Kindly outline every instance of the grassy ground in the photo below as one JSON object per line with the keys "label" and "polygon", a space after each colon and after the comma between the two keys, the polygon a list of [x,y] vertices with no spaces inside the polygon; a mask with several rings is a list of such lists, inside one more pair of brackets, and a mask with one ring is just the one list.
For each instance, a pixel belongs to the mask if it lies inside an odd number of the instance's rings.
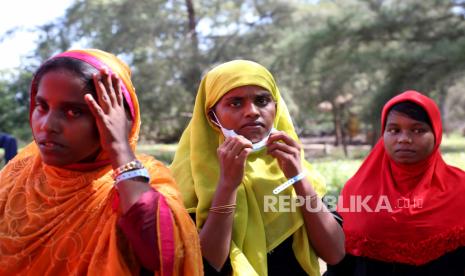
{"label": "grassy ground", "polygon": [[[314,151],[306,151],[306,157],[325,178],[327,182],[328,193],[334,195],[338,195],[340,190],[344,184],[356,171],[369,151],[369,147],[363,146],[349,148],[349,158],[344,157],[342,150],[339,148],[330,148],[325,155],[317,154],[313,154]],[[441,149],[444,158],[447,163],[465,170],[465,137],[457,134],[452,134],[443,138]],[[177,148],[177,144],[144,144],[137,147],[137,152],[155,156],[159,160],[166,164],[170,164]],[[304,148],[322,148],[322,145],[304,145]],[[3,157],[3,150],[0,148],[0,157]],[[1,160],[0,167],[5,163]]]}
{"label": "grassy ground", "polygon": [[[345,182],[356,172],[362,162],[364,157],[368,154],[370,148],[364,147],[349,147],[349,158],[344,157],[342,150],[339,148],[332,148],[327,155],[323,156],[319,155],[316,157],[310,153],[305,156],[325,178],[327,182],[328,194],[334,195],[338,195]],[[455,134],[443,137],[441,149],[445,161],[449,164],[465,170],[465,137]],[[175,144],[156,144],[152,145],[142,145],[138,147],[138,152],[152,155],[167,164],[170,164],[172,160],[177,147]]]}

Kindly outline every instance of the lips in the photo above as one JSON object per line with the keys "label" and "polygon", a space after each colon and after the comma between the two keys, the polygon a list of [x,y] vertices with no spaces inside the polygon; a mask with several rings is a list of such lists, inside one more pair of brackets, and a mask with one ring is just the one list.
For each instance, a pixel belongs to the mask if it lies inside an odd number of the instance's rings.
{"label": "lips", "polygon": [[55,141],[57,140],[50,139],[44,138],[46,139],[38,139],[37,142],[39,146],[40,149],[47,152],[53,152],[58,151],[64,148],[65,147],[62,143]]}
{"label": "lips", "polygon": [[249,122],[241,126],[241,128],[262,128],[266,126],[261,122],[255,121],[253,122]]}
{"label": "lips", "polygon": [[395,149],[395,153],[398,155],[403,156],[411,156],[416,154],[416,151],[411,149],[398,149],[396,151]]}

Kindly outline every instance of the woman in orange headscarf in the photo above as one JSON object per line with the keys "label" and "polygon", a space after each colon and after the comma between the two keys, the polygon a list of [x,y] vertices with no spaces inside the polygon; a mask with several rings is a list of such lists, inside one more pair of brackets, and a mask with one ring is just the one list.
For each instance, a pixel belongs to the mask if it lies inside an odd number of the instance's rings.
{"label": "woman in orange headscarf", "polygon": [[439,148],[442,137],[442,127],[439,109],[433,100],[415,91],[407,91],[391,99],[384,107],[382,113],[382,137],[354,176],[344,186],[339,203],[338,210],[344,220],[343,226],[346,237],[346,258],[338,265],[329,269],[328,275],[465,275],[465,192],[465,172],[457,168],[447,165],[442,158]]}
{"label": "woman in orange headscarf", "polygon": [[166,167],[151,157],[134,154],[140,127],[139,107],[128,66],[113,55],[99,50],[88,49],[67,51],[51,58],[38,69],[32,81],[30,119],[34,140],[0,172],[0,275],[137,275],[143,271],[163,275],[202,275],[202,264],[198,239],[195,227],[184,208],[174,181]]}

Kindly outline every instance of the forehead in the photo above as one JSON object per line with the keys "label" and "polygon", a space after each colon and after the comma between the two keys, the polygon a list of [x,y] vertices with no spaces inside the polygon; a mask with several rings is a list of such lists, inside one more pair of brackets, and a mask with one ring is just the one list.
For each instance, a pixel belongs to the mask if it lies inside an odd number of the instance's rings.
{"label": "forehead", "polygon": [[44,74],[41,79],[38,87],[37,96],[47,100],[52,100],[73,101],[84,102],[83,96],[87,93],[84,91],[85,85],[82,79],[78,77],[73,73],[67,70],[54,70]]}
{"label": "forehead", "polygon": [[412,118],[405,114],[404,113],[392,110],[389,113],[386,120],[386,125],[390,124],[407,125],[412,125],[419,124],[427,126],[430,126],[426,123]]}
{"label": "forehead", "polygon": [[233,98],[244,98],[260,96],[267,96],[271,97],[272,96],[270,92],[264,88],[259,86],[253,85],[249,85],[245,86],[242,86],[232,89],[225,94],[220,100],[225,100]]}

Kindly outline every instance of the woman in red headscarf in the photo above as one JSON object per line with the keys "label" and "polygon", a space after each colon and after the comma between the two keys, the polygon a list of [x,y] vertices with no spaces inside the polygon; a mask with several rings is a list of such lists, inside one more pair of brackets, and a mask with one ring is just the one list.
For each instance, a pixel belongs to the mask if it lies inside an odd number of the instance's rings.
{"label": "woman in red headscarf", "polygon": [[159,275],[203,275],[199,241],[196,229],[185,209],[171,173],[162,163],[149,156],[135,154],[140,125],[140,115],[137,97],[131,81],[129,67],[114,55],[94,49],[68,51],[53,57],[40,66],[32,81],[30,94],[30,122],[34,140],[0,171],[0,275],[138,275],[148,273]]}
{"label": "woman in red headscarf", "polygon": [[344,219],[343,226],[346,237],[346,257],[340,264],[328,268],[328,275],[465,275],[465,195],[465,172],[444,162],[439,149],[442,137],[442,127],[439,109],[433,100],[415,91],[407,91],[391,99],[384,107],[382,113],[382,131],[383,135],[355,175],[347,182],[342,191],[338,206],[338,211]]}

